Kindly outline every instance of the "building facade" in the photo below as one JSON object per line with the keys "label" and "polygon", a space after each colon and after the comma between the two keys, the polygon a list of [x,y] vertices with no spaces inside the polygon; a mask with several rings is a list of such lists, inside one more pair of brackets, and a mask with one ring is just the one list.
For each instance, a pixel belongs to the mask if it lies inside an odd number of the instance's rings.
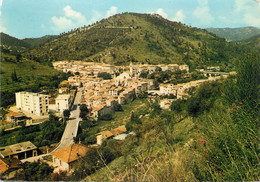
{"label": "building facade", "polygon": [[70,106],[70,95],[59,95],[56,99],[56,111],[62,115],[63,115],[63,111],[66,110],[68,110]]}
{"label": "building facade", "polygon": [[16,107],[21,111],[28,112],[32,114],[40,116],[48,114],[49,109],[48,108],[49,103],[48,99],[48,95],[41,94],[37,93],[27,92],[17,92],[16,95]]}

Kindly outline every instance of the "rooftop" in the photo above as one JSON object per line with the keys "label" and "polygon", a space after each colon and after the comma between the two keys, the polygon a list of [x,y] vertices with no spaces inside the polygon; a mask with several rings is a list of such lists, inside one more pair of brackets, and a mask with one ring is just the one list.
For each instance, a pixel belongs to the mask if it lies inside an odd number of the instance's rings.
{"label": "rooftop", "polygon": [[63,100],[71,98],[70,97],[70,95],[60,95],[55,99],[58,100]]}
{"label": "rooftop", "polygon": [[2,156],[4,158],[14,154],[20,153],[31,150],[36,149],[38,148],[35,145],[29,141],[25,141],[27,142],[18,143],[16,144],[3,147],[0,148],[0,156]]}
{"label": "rooftop", "polygon": [[50,153],[63,161],[67,163],[70,163],[77,160],[81,157],[85,156],[89,149],[85,146],[81,144],[72,144],[71,146],[65,147],[53,152]]}

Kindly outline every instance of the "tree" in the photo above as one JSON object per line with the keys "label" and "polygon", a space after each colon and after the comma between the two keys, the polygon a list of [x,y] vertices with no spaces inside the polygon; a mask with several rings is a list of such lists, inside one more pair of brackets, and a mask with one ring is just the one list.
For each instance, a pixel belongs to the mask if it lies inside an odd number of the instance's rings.
{"label": "tree", "polygon": [[132,112],[130,117],[130,121],[126,124],[126,127],[127,131],[133,131],[135,129],[136,125],[138,125],[142,124],[142,123],[138,116],[136,115]]}
{"label": "tree", "polygon": [[111,79],[112,77],[112,75],[108,73],[104,72],[100,72],[99,74],[98,72],[98,77],[100,77],[104,79],[105,80]]}
{"label": "tree", "polygon": [[11,75],[11,77],[12,81],[17,82],[18,80],[18,78],[15,70],[14,70]]}
{"label": "tree", "polygon": [[63,111],[63,114],[64,118],[68,119],[69,118],[71,114],[69,110],[67,109]]}
{"label": "tree", "polygon": [[87,115],[89,112],[89,111],[86,105],[85,104],[81,104],[83,105],[80,105],[80,118],[84,119],[82,120],[86,119]]}
{"label": "tree", "polygon": [[25,162],[22,167],[23,171],[22,172],[18,172],[15,176],[15,180],[32,181],[50,181],[52,176],[53,168],[54,167],[50,167],[47,163],[41,162],[36,162],[28,163],[30,162]]}
{"label": "tree", "polygon": [[140,77],[143,78],[147,78],[148,73],[143,71],[142,73],[141,71]]}

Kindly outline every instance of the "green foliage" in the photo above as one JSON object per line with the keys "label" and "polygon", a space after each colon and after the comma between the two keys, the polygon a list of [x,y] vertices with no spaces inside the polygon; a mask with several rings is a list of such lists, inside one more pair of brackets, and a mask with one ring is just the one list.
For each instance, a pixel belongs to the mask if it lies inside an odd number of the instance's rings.
{"label": "green foliage", "polygon": [[[39,64],[29,60],[17,62],[15,56],[5,54],[1,54],[1,69],[3,73],[1,75],[1,106],[6,107],[14,103],[15,103],[15,92],[22,91],[27,91],[38,92],[44,89],[48,92],[54,88],[56,89],[59,83],[63,80],[69,78],[67,74],[59,72],[50,67]],[[12,62],[8,61],[12,58]]]}
{"label": "green foliage", "polygon": [[132,111],[130,118],[130,120],[125,126],[128,132],[129,131],[134,131],[136,127],[138,127],[141,123],[141,121],[137,115],[135,115]]}
{"label": "green foliage", "polygon": [[63,115],[67,120],[69,118],[71,114],[69,110],[65,110],[63,111]]}
{"label": "green foliage", "polygon": [[87,115],[89,112],[89,111],[86,105],[85,104],[81,104],[80,107],[80,118],[83,118],[81,119],[86,120],[87,116]]}
{"label": "green foliage", "polygon": [[37,136],[35,140],[36,140],[35,143],[37,146],[41,146],[48,145],[58,142],[61,138],[64,130],[65,128],[65,126],[60,123],[58,118],[51,114],[49,118],[49,120],[45,121],[41,126],[41,135]]}
{"label": "green foliage", "polygon": [[100,74],[99,72],[97,76],[103,78],[105,80],[111,79],[112,77],[112,75],[106,72],[100,72]]}
{"label": "green foliage", "polygon": [[103,115],[100,119],[101,120],[107,121],[111,121],[113,118],[112,114],[107,114]]}
{"label": "green foliage", "polygon": [[142,78],[147,78],[148,74],[148,73],[143,71],[143,72],[140,73],[142,74],[138,75]]}
{"label": "green foliage", "polygon": [[242,28],[208,28],[207,31],[208,31],[215,34],[220,37],[224,38],[228,40],[235,41],[244,40],[250,38],[259,34],[260,34],[260,29],[255,27],[244,27]]}
{"label": "green foliage", "polygon": [[47,163],[41,162],[36,162],[28,163],[30,162],[27,162],[23,163],[23,168],[22,166],[23,171],[15,175],[15,180],[32,181],[50,181],[52,176],[53,168],[54,167],[50,167]]}

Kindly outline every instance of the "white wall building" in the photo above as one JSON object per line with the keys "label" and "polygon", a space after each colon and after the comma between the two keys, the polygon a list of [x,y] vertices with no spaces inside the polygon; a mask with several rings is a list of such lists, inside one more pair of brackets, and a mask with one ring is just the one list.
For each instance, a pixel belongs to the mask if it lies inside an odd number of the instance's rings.
{"label": "white wall building", "polygon": [[25,92],[18,92],[14,95],[16,95],[16,107],[21,111],[28,112],[35,115],[41,116],[47,114],[48,114],[49,109],[48,107],[49,103],[48,99],[48,95],[38,94],[39,93]]}
{"label": "white wall building", "polygon": [[63,115],[63,111],[69,109],[70,105],[70,100],[69,102],[70,98],[70,95],[59,95],[56,99],[56,111],[58,112],[62,115]]}

